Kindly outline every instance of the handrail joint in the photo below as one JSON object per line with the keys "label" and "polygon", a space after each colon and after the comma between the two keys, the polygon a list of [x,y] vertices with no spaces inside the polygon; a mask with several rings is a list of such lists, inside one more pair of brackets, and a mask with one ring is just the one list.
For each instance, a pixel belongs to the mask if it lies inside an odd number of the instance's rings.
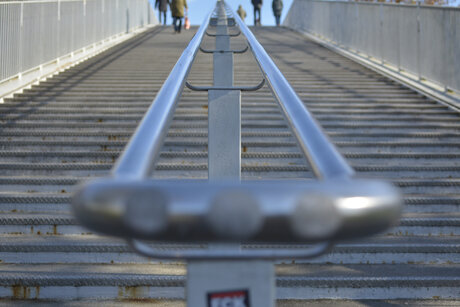
{"label": "handrail joint", "polygon": [[187,81],[185,83],[186,87],[194,91],[199,91],[220,90],[230,90],[251,91],[256,91],[263,87],[265,83],[265,79],[262,79],[260,83],[254,86],[246,87],[232,86],[234,87],[218,87],[210,86],[212,87],[200,86],[195,86],[191,84]]}

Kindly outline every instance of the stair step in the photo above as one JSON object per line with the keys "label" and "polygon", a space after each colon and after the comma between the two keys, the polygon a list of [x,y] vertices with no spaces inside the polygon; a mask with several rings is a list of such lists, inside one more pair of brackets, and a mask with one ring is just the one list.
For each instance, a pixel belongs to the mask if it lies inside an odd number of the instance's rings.
{"label": "stair step", "polygon": [[[0,233],[9,234],[21,233],[22,234],[34,233],[34,231],[40,231],[40,234],[72,234],[73,230],[75,234],[86,233],[88,231],[82,231],[73,217],[71,212],[65,213],[66,212],[58,213],[53,212],[47,213],[14,213],[4,213],[0,214]],[[460,216],[457,214],[440,212],[438,213],[405,213],[401,219],[400,225],[390,229],[386,233],[387,235],[396,236],[455,236],[460,235]],[[54,203],[66,199],[55,197],[51,197],[49,203]],[[51,230],[54,226],[57,230]]]}
{"label": "stair step", "polygon": [[[145,258],[134,253],[124,241],[110,238],[91,235],[80,236],[70,235],[44,235],[40,236],[32,235],[2,235],[2,240],[0,244],[0,258],[3,264],[64,263],[104,263],[108,264],[115,263],[119,264],[128,263],[151,263],[158,264],[162,261]],[[445,264],[460,263],[457,255],[460,251],[460,237],[398,237],[382,236],[367,239],[357,242],[348,242],[337,244],[329,254],[314,259],[304,260],[295,260],[294,263],[305,264],[309,263],[316,264],[326,263],[334,264]],[[152,245],[156,248],[165,249],[204,249],[207,245],[187,244],[159,243]],[[243,249],[271,248],[276,249],[284,248],[293,249],[307,247],[303,245],[274,245],[255,244],[251,245],[242,245]],[[279,264],[292,262],[280,259]]]}
{"label": "stair step", "polygon": [[[41,265],[2,265],[0,283],[3,297],[60,299],[65,288],[65,299],[89,299],[100,298],[109,299],[132,298],[169,298],[180,299],[184,297],[185,277],[185,267],[181,265],[165,265],[141,264],[120,266],[116,265],[51,265],[45,264]],[[459,266],[428,265],[424,266],[400,265],[311,265],[305,266],[297,264],[295,265],[277,265],[276,270],[277,274],[276,281],[277,289],[276,298],[281,299],[316,299],[327,298],[340,290],[345,294],[341,298],[382,299],[393,299],[430,298],[434,296],[442,298],[458,298],[455,288],[460,287]],[[18,283],[22,285],[17,290]],[[405,274],[401,274],[403,267]]]}

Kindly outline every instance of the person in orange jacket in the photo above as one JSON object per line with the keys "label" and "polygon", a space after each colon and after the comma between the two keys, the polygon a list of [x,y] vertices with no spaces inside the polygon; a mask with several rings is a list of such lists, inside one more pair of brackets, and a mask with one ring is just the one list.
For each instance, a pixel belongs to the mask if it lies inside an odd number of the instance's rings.
{"label": "person in orange jacket", "polygon": [[173,19],[173,23],[175,31],[175,33],[179,33],[181,32],[182,22],[182,18],[184,18],[184,8],[186,13],[188,12],[188,8],[186,0],[172,0],[170,7],[171,7],[171,12]]}

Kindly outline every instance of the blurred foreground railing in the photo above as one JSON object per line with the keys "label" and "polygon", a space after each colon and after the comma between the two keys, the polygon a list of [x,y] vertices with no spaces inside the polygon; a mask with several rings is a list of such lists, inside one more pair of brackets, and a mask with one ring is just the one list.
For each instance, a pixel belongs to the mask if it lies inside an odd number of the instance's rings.
{"label": "blurred foreground railing", "polygon": [[441,92],[454,95],[460,95],[460,8],[419,5],[412,5],[381,3],[329,1],[301,0],[295,0],[284,22],[285,26],[310,34],[356,55],[366,58],[383,67],[404,75],[411,75],[418,83],[433,83],[433,87]]}
{"label": "blurred foreground railing", "polygon": [[0,1],[0,83],[14,77],[20,78],[22,74],[30,70],[41,69],[41,66],[65,56],[89,47],[116,35],[129,32],[137,28],[156,22],[148,0],[38,0],[34,1]]}

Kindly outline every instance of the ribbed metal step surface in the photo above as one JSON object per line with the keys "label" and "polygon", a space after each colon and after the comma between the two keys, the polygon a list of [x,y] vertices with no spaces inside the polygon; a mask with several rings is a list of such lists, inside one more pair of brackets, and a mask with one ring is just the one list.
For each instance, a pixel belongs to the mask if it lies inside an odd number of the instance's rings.
{"label": "ribbed metal step surface", "polygon": [[[72,193],[79,182],[107,175],[184,48],[196,29],[175,36],[171,27],[157,27],[49,79],[7,100],[0,107],[0,294],[2,298],[58,300],[85,299],[89,306],[94,300],[109,305],[128,299],[165,299],[164,304],[183,305],[186,267],[183,263],[157,261],[136,255],[122,241],[93,234],[78,225],[71,214],[70,204]],[[450,305],[460,298],[460,131],[459,113],[307,40],[300,35],[283,28],[257,27],[252,30],[334,143],[361,177],[381,178],[391,181],[404,193],[405,207],[400,225],[378,236],[354,242],[341,242],[327,255],[307,261],[284,260],[277,263],[277,295],[280,306],[300,306],[304,300],[333,299],[383,300],[432,300],[416,302]],[[243,92],[242,98],[242,179],[291,178],[308,181],[314,177],[267,86],[256,92]],[[169,131],[154,174],[155,178],[178,178],[203,179],[207,178],[207,94],[185,89]],[[247,86],[259,83],[261,75],[251,53],[235,56],[235,83]],[[195,85],[210,85],[212,81],[212,55],[198,54],[188,80]],[[162,248],[184,249],[206,247],[194,244],[161,244]],[[242,38],[231,38],[234,50],[244,46]],[[202,46],[212,50],[214,40],[206,38]],[[287,246],[280,244],[273,248],[299,248],[303,245]],[[249,249],[268,247],[264,245],[242,245]]]}

